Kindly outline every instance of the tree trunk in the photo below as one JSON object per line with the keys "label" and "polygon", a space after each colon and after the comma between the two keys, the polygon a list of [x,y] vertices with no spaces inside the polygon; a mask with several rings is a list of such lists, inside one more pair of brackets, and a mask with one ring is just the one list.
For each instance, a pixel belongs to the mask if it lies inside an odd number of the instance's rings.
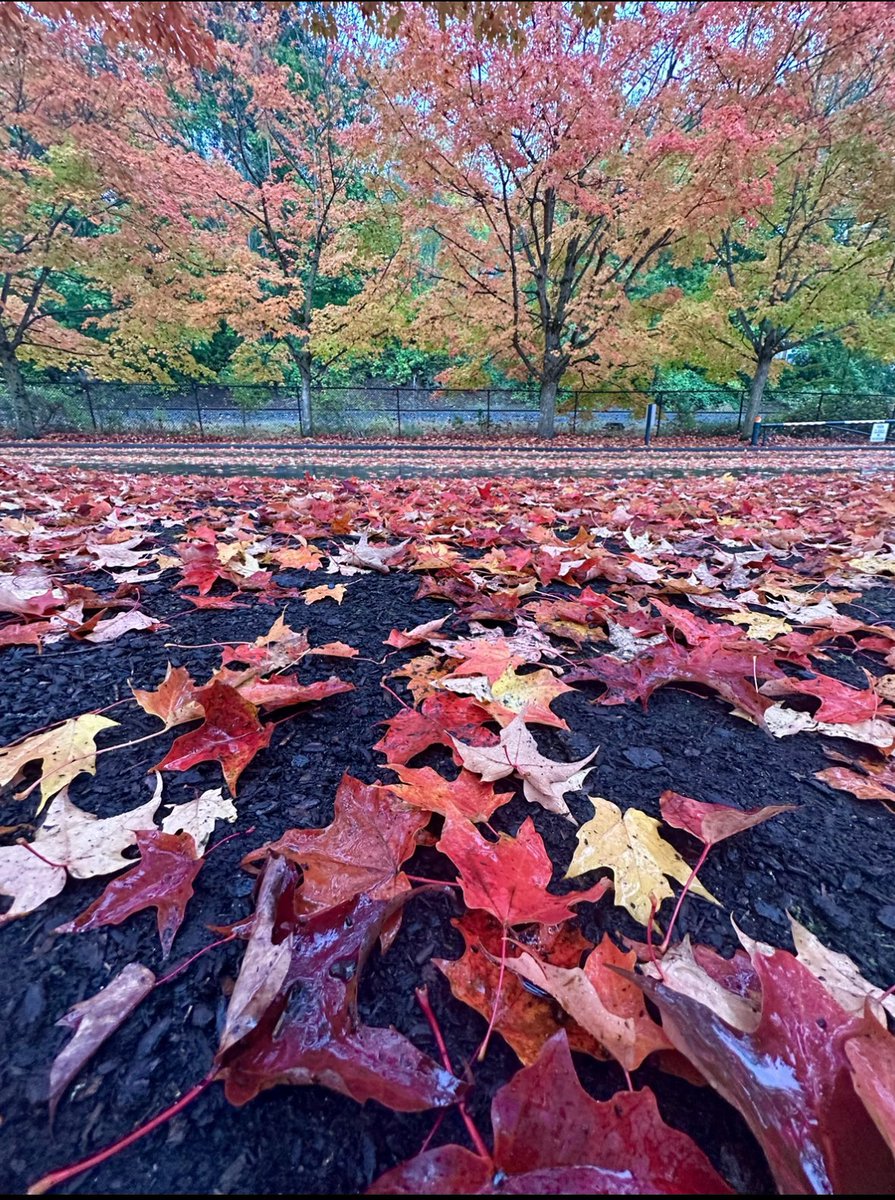
{"label": "tree trunk", "polygon": [[30,438],[36,436],[35,426],[27,389],[20,365],[11,346],[4,335],[0,332],[0,367],[9,398],[9,403],[16,435],[21,438]]}
{"label": "tree trunk", "polygon": [[558,386],[558,379],[548,377],[541,380],[540,392],[538,433],[539,437],[552,438],[555,434],[555,425],[556,405]]}
{"label": "tree trunk", "polygon": [[761,408],[773,358],[773,354],[767,351],[762,350],[759,354],[750,385],[749,395],[740,436],[750,439],[754,422],[759,413]]}
{"label": "tree trunk", "polygon": [[311,385],[310,364],[300,364],[301,382],[300,405],[300,417],[303,436],[312,436],[313,430],[311,396]]}

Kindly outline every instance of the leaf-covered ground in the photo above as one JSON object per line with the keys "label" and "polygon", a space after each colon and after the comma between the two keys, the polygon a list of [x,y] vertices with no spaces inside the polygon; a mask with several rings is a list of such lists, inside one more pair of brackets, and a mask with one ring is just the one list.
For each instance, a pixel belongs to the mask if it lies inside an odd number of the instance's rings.
{"label": "leaf-covered ground", "polygon": [[[507,1176],[515,1190],[769,1190],[892,1190],[892,1039],[874,991],[895,982],[893,707],[895,664],[895,490],[889,475],[599,480],[293,480],[114,475],[18,465],[2,474],[0,664],[6,701],[0,726],[0,889],[10,897],[0,947],[4,977],[3,1184],[14,1191],[121,1138],[211,1079],[169,1123],[62,1188],[82,1192],[360,1192],[426,1148],[430,1157],[380,1181],[379,1190],[483,1190]],[[785,805],[747,827],[729,813]],[[446,1069],[425,1007],[430,1006],[454,1074]]]}

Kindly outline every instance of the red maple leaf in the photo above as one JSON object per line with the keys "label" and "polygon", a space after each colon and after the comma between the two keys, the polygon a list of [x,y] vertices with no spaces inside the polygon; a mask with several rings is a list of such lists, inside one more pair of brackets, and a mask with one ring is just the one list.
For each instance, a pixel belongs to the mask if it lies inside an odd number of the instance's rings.
{"label": "red maple leaf", "polygon": [[398,1111],[409,1112],[450,1105],[460,1097],[464,1085],[395,1030],[368,1026],[360,1022],[356,1009],[357,986],[366,956],[401,901],[374,900],[365,895],[309,915],[296,917],[292,903],[296,872],[282,859],[273,857],[264,871],[251,935],[230,1003],[216,1061],[228,1101],[241,1106],[265,1089],[281,1083],[322,1084],[362,1103],[371,1098]]}
{"label": "red maple leaf", "polygon": [[554,868],[531,818],[526,818],[514,838],[502,833],[496,842],[489,842],[479,834],[472,822],[458,819],[447,819],[437,848],[448,856],[460,872],[460,882],[467,907],[488,911],[506,927],[528,923],[556,924],[573,917],[572,905],[587,901],[596,902],[612,886],[610,880],[602,880],[589,889],[556,896],[546,891]]}
{"label": "red maple leaf", "polygon": [[686,831],[710,847],[751,827],[769,820],[780,813],[797,809],[797,805],[770,805],[751,810],[742,811],[726,805],[699,801],[668,789],[659,797],[662,820],[669,825]]}
{"label": "red maple leaf", "polygon": [[781,1193],[827,1193],[890,1194],[895,1188],[895,1164],[885,1142],[855,1090],[845,1046],[860,1030],[860,1023],[839,1005],[822,983],[794,956],[784,951],[756,949],[750,957],[761,987],[761,1012],[755,1029],[736,1029],[700,1002],[655,980],[637,976],[637,981],[660,1009],[664,1033],[724,1098],[741,1112],[764,1151]]}
{"label": "red maple leaf", "polygon": [[194,839],[190,833],[171,834],[155,829],[135,833],[135,839],[141,855],[138,863],[108,884],[97,900],[71,921],[57,928],[54,932],[82,932],[108,925],[118,925],[132,915],[149,907],[156,907],[158,929],[164,957],[168,956],[175,936],[184,918],[186,906],[193,893],[192,884],[204,861],[197,853]]}
{"label": "red maple leaf", "polygon": [[372,747],[385,754],[390,763],[406,764],[414,757],[432,745],[441,744],[453,749],[453,738],[476,746],[495,745],[499,738],[484,726],[492,719],[486,709],[471,699],[460,696],[437,694],[424,700],[420,710],[403,709],[385,723],[388,732]]}
{"label": "red maple leaf", "polygon": [[341,780],[336,794],[334,818],[331,824],[322,829],[291,829],[276,841],[253,851],[242,860],[244,866],[262,863],[271,855],[282,856],[302,869],[303,879],[299,902],[302,911],[321,909],[342,903],[364,893],[374,899],[391,899],[412,886],[401,870],[401,864],[416,851],[416,835],[428,823],[429,813],[404,807],[389,788],[378,784],[368,785],[346,774]]}
{"label": "red maple leaf", "polygon": [[200,727],[177,738],[168,752],[154,769],[184,771],[203,761],[219,761],[230,791],[235,796],[239,777],[258,751],[269,744],[274,728],[273,723],[263,727],[258,718],[258,709],[229,685],[214,681],[195,692],[195,699],[202,705],[205,717]]}
{"label": "red maple leaf", "polygon": [[593,1101],[578,1082],[565,1033],[560,1031],[549,1040],[535,1064],[519,1071],[493,1098],[491,1114],[495,1142],[491,1157],[483,1157],[454,1144],[427,1151],[381,1176],[368,1191],[372,1194],[731,1194],[731,1190],[689,1136],[665,1126],[650,1088],[618,1093],[606,1102]]}

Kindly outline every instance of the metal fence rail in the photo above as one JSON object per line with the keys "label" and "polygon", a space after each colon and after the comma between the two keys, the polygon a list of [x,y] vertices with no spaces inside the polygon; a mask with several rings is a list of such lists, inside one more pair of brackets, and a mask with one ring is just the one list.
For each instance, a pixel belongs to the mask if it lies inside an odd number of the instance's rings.
{"label": "metal fence rail", "polygon": [[[29,399],[37,432],[106,433],[187,433],[263,437],[300,436],[329,433],[408,438],[453,431],[470,435],[506,432],[535,432],[538,418],[537,391],[521,388],[470,389],[372,385],[344,386],[325,385],[312,388],[313,431],[303,428],[298,388],[285,385],[249,385],[187,384],[177,387],[81,380],[65,382],[29,384]],[[735,388],[696,391],[568,390],[558,395],[557,432],[575,434],[637,435],[644,432],[647,404],[657,403],[656,438],[676,432],[739,432],[742,428],[747,394]],[[803,420],[882,418],[895,413],[895,397],[875,393],[769,392],[763,410],[766,419]],[[12,429],[12,411],[5,391],[0,386],[0,428]]]}

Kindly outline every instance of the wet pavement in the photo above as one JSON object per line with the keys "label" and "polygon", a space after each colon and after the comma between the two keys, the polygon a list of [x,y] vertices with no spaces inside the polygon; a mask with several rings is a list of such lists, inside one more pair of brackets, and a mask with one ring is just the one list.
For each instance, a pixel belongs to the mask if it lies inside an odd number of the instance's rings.
{"label": "wet pavement", "polygon": [[301,478],[308,474],[339,477],[447,477],[488,478],[512,476],[541,478],[584,477],[681,477],[695,475],[814,475],[845,470],[873,474],[895,470],[895,448],[814,448],[792,447],[755,450],[740,445],[694,449],[561,447],[556,448],[491,445],[470,446],[294,444],[223,444],[21,443],[0,447],[0,460],[11,465],[21,461],[52,472],[71,467],[103,471],[156,474]]}

